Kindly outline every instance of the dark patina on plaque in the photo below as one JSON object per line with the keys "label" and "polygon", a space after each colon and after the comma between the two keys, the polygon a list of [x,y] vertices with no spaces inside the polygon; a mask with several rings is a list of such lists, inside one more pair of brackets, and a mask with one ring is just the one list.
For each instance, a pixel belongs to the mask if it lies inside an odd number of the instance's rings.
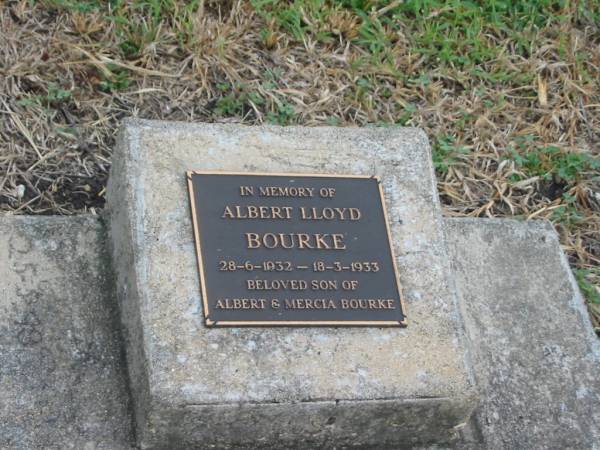
{"label": "dark patina on plaque", "polygon": [[205,320],[206,326],[406,326],[406,315],[393,252],[382,186],[378,176],[309,175],[301,174],[233,173],[191,171],[187,174]]}

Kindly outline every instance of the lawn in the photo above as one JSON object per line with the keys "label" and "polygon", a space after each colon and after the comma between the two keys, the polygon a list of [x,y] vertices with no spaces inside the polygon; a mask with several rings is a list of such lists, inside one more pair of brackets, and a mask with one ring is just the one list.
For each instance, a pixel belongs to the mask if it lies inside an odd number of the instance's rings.
{"label": "lawn", "polygon": [[550,220],[554,224],[591,312],[595,328],[600,329],[600,0],[579,1],[515,0],[496,1],[270,0],[234,1],[107,1],[50,0],[46,1],[0,1],[0,211],[22,214],[58,214],[99,213],[104,203],[104,195],[116,130],[125,116],[170,120],[349,126],[415,126],[423,128],[431,139],[441,201],[446,215]]}

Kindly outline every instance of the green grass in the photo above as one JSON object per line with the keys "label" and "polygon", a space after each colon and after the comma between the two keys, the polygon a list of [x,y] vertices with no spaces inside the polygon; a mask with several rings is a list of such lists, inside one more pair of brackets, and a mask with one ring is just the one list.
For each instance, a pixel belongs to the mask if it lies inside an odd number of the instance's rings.
{"label": "green grass", "polygon": [[[390,0],[302,0],[290,1],[268,0],[250,0],[257,14],[298,41],[308,38],[324,43],[335,44],[341,34],[370,53],[369,62],[393,65],[394,50],[401,34],[410,39],[412,51],[426,58],[427,62],[451,69],[468,69],[471,76],[496,81],[498,77],[505,79],[511,76],[510,72],[489,74],[479,66],[494,61],[506,51],[505,45],[498,45],[498,39],[508,39],[514,55],[529,56],[538,28],[549,26],[559,26],[568,20],[585,20],[591,23],[600,23],[600,7],[596,1],[578,2],[542,0],[470,1],[408,0],[392,6]],[[172,24],[182,44],[193,41],[192,17],[200,5],[199,0],[182,3],[172,0],[155,0],[137,1],[115,0],[108,1],[52,0],[45,3],[76,13],[102,12],[105,18],[114,22],[121,39],[121,49],[126,56],[136,56],[145,46],[154,43],[159,25]],[[339,19],[349,13],[354,22],[344,24]],[[265,38],[273,32],[266,28],[261,31]],[[586,56],[583,52],[579,57],[584,60]]]}
{"label": "green grass", "polygon": [[[427,63],[432,63],[451,70],[467,70],[471,76],[494,82],[499,78],[509,79],[511,72],[488,73],[480,66],[497,60],[506,50],[505,45],[498,45],[499,40],[507,40],[514,55],[528,57],[538,29],[547,26],[559,26],[567,20],[573,20],[573,16],[568,14],[571,3],[567,1],[533,0],[510,1],[408,0],[390,8],[391,1],[348,0],[338,1],[314,0],[280,1],[275,0],[253,0],[252,4],[257,12],[268,23],[274,22],[281,29],[297,40],[309,38],[325,43],[335,42],[337,35],[344,31],[335,26],[336,20],[345,10],[357,18],[355,30],[345,30],[351,41],[369,52],[371,63],[394,65],[395,49],[401,34],[410,39],[412,51],[426,58]],[[592,1],[589,8],[586,2],[579,2],[575,20],[599,21],[600,7]]]}
{"label": "green grass", "polygon": [[432,152],[433,163],[436,170],[442,173],[446,173],[451,165],[455,164],[458,160],[457,156],[468,153],[468,149],[456,143],[455,137],[450,135],[446,135],[437,138],[433,145]]}
{"label": "green grass", "polygon": [[594,285],[588,281],[588,276],[593,275],[600,276],[600,270],[594,270],[576,269],[574,272],[579,285],[580,289],[589,301],[597,305],[600,305],[600,293],[596,290]]}
{"label": "green grass", "polygon": [[111,0],[107,1],[97,0],[86,1],[74,0],[46,0],[47,4],[70,12],[83,14],[90,13],[100,13],[106,21],[114,23],[118,37],[120,41],[119,47],[126,58],[134,58],[140,55],[147,46],[155,44],[158,32],[161,26],[168,26],[174,30],[181,45],[191,44],[195,39],[192,22],[194,13],[196,13],[200,4],[200,0],[193,0],[182,3],[174,0]]}
{"label": "green grass", "polygon": [[19,100],[18,104],[25,106],[38,105],[43,107],[49,110],[59,105],[64,102],[66,102],[71,98],[72,92],[69,90],[63,89],[58,83],[50,83],[47,87],[47,93],[44,95],[33,95]]}
{"label": "green grass", "polygon": [[[511,148],[511,157],[526,178],[537,176],[547,181],[554,180],[564,183],[573,184],[583,177],[588,172],[595,172],[600,170],[600,159],[591,156],[587,154],[566,152],[555,146],[549,146],[535,147],[530,151],[524,143],[532,143],[533,136],[528,139],[523,140],[521,146],[526,149],[520,152]],[[524,177],[520,176],[517,176],[512,180],[519,181]]]}
{"label": "green grass", "polygon": [[[296,122],[297,118],[293,105],[275,96],[275,100],[265,112],[266,102],[262,94],[248,85],[240,84],[232,85],[228,83],[221,83],[216,86],[222,92],[222,96],[217,100],[215,111],[220,117],[236,117],[247,118],[249,115],[256,118],[256,111],[264,110],[265,118],[268,123],[283,125],[290,125]],[[268,81],[262,85],[274,89],[276,85],[273,81]]]}
{"label": "green grass", "polygon": [[108,73],[103,74],[102,80],[99,85],[100,89],[106,92],[113,92],[126,89],[128,88],[131,82],[131,78],[129,72],[125,69],[120,68],[117,66],[108,64],[106,67]]}

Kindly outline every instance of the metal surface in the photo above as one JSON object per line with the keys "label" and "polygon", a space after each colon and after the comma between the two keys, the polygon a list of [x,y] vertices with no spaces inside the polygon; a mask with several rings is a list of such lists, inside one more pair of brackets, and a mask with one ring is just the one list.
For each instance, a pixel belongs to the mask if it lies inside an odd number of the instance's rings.
{"label": "metal surface", "polygon": [[187,174],[206,326],[405,326],[406,318],[391,242],[381,183],[377,177],[328,175],[191,172]]}

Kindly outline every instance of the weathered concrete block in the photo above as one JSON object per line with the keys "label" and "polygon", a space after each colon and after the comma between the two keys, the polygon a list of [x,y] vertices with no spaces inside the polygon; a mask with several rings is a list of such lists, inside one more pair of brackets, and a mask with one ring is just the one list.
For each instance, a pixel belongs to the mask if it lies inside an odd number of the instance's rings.
{"label": "weathered concrete block", "polygon": [[117,306],[114,300],[112,281],[107,271],[108,256],[103,228],[96,217],[0,217],[0,343],[0,449],[126,449],[132,446],[126,377],[122,364]]}
{"label": "weathered concrete block", "polygon": [[[144,447],[209,446],[371,445],[402,446],[448,441],[469,415],[476,403],[455,296],[448,279],[449,266],[428,143],[423,132],[413,129],[278,128],[129,121],[124,126],[115,153],[108,194],[112,248],[134,397],[138,436]],[[204,327],[185,172],[192,170],[373,174],[383,179],[398,265],[408,307],[408,329],[346,328],[241,328],[209,329]]]}
{"label": "weathered concrete block", "polygon": [[478,386],[481,394],[481,404],[475,416],[472,442],[465,442],[467,447],[493,449],[596,449],[600,448],[600,344],[593,332],[585,306],[552,226],[544,222],[520,222],[508,220],[450,219],[445,221],[458,290],[463,307]]}

